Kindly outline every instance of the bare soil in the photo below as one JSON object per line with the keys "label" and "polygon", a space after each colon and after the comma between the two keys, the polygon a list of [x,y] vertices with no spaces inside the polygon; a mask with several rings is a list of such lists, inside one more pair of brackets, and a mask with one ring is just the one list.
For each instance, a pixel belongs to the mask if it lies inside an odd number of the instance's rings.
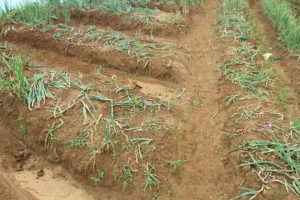
{"label": "bare soil", "polygon": [[[188,32],[189,28],[190,19],[187,17],[182,20],[186,21],[183,23],[179,23],[175,26],[171,24],[161,23],[157,23],[149,25],[136,21],[132,20],[133,15],[112,15],[108,13],[105,13],[97,11],[83,11],[81,12],[76,10],[71,13],[71,20],[70,24],[79,24],[77,23],[88,25],[95,25],[103,27],[101,28],[112,29],[117,31],[128,32],[141,32],[145,34],[151,34],[155,36],[168,37],[173,37],[179,34]],[[164,14],[168,16],[168,13]],[[172,14],[176,13],[176,11],[173,13]]]}
{"label": "bare soil", "polygon": [[60,41],[54,40],[50,38],[51,33],[41,34],[41,33],[24,30],[22,28],[14,32],[13,32],[6,37],[6,40],[23,46],[26,45],[34,49],[42,50],[46,50],[47,53],[52,51],[57,54],[73,57],[86,63],[93,64],[103,65],[107,67],[135,73],[148,74],[155,77],[160,78],[174,80],[178,79],[179,73],[182,72],[184,73],[185,69],[179,69],[175,66],[169,66],[165,65],[170,61],[167,59],[160,59],[153,61],[153,65],[149,68],[145,68],[145,62],[137,62],[137,59],[132,55],[121,53],[117,51],[105,50],[103,51],[92,48],[89,46],[77,46],[64,41]]}
{"label": "bare soil", "polygon": [[294,1],[291,2],[293,8],[295,12],[295,15],[298,17],[300,17],[300,2]]}
{"label": "bare soil", "polygon": [[[201,8],[194,9],[186,16],[188,20],[188,29],[181,33],[175,26],[161,25],[151,30],[160,39],[177,45],[183,53],[180,57],[176,54],[167,61],[163,58],[156,59],[149,70],[144,69],[145,63],[137,63],[135,58],[127,53],[116,51],[97,51],[87,46],[73,46],[67,47],[65,41],[52,40],[49,33],[40,33],[36,30],[27,30],[15,24],[16,31],[8,33],[6,37],[0,37],[0,41],[8,41],[12,51],[31,57],[30,63],[39,64],[44,68],[61,72],[67,72],[74,78],[82,77],[83,84],[92,83],[101,89],[100,93],[92,92],[93,96],[98,94],[122,101],[124,96],[111,92],[115,86],[128,86],[136,96],[144,96],[148,99],[170,101],[173,106],[170,111],[163,108],[158,112],[145,111],[135,115],[130,115],[120,108],[116,108],[117,118],[127,120],[131,127],[136,127],[148,120],[158,117],[167,129],[152,129],[146,132],[130,132],[130,137],[153,138],[153,149],[144,160],[137,162],[133,152],[129,149],[122,150],[114,160],[109,151],[99,155],[94,165],[89,162],[89,150],[84,148],[66,149],[66,144],[76,137],[76,133],[82,129],[83,118],[81,103],[77,103],[63,118],[65,124],[56,133],[60,141],[50,145],[45,145],[45,136],[53,123],[58,120],[52,118],[53,113],[46,109],[56,102],[49,100],[40,108],[30,111],[21,99],[10,93],[0,94],[0,199],[15,200],[57,200],[148,199],[153,198],[179,200],[185,199],[192,200],[224,200],[236,195],[241,184],[246,179],[250,185],[256,185],[256,177],[247,177],[252,168],[236,168],[241,162],[241,157],[229,151],[248,138],[233,140],[221,134],[233,125],[229,122],[230,110],[226,110],[221,99],[234,91],[240,91],[235,85],[223,79],[218,70],[218,66],[226,61],[227,44],[217,41],[218,36],[215,30],[220,4],[219,0],[205,1]],[[145,36],[149,31],[142,26],[144,25],[120,21],[121,17],[105,15],[95,12],[72,13],[73,20],[69,24],[75,26],[95,25],[100,28],[123,32],[129,35],[140,29]],[[273,65],[281,73],[280,80],[294,90],[299,95],[300,70],[298,61],[279,48],[274,48],[271,53],[284,58]],[[257,29],[260,34],[268,36],[264,45],[274,47],[273,41],[278,37],[270,23],[263,15],[257,5],[258,1],[251,1],[252,8],[257,18]],[[121,186],[113,180],[113,174],[122,173],[120,169],[123,163],[128,164],[138,171],[134,179],[133,188],[123,191]],[[161,182],[160,189],[144,190],[144,166],[147,162],[155,166]],[[56,94],[61,100],[62,105],[66,106],[79,94],[80,90],[55,90]],[[180,160],[189,160],[175,173],[166,167],[165,160]],[[94,166],[106,172],[106,178],[96,186],[89,178],[95,176]],[[94,102],[96,109],[104,116],[108,116],[111,108],[109,104],[101,102]],[[269,193],[263,195],[260,199],[291,200],[295,197],[285,195],[280,199]],[[179,7],[157,6],[153,3],[149,6],[156,7],[166,12],[175,12]],[[125,142],[127,138],[120,133],[119,139],[120,143]],[[95,73],[100,64],[104,66],[102,73]],[[105,125],[101,124],[98,131],[103,135]],[[5,29],[14,25],[5,25]],[[275,187],[274,191],[283,189]],[[34,74],[30,70],[26,74]],[[26,135],[21,134],[26,129]],[[121,149],[121,144],[115,145]],[[166,62],[173,63],[166,66]]]}

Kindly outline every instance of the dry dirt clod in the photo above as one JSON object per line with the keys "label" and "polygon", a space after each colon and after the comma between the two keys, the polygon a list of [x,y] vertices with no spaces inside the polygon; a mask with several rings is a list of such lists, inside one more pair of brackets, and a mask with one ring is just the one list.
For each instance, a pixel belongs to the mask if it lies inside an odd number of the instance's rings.
{"label": "dry dirt clod", "polygon": [[42,169],[38,171],[37,174],[37,178],[42,177],[43,177],[45,173],[43,169]]}

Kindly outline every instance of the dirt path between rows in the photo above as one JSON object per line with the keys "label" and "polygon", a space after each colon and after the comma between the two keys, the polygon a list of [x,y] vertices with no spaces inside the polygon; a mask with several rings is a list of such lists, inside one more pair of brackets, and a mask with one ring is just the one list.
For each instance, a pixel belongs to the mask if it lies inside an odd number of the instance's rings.
{"label": "dirt path between rows", "polygon": [[191,199],[207,200],[210,199],[224,199],[228,198],[228,191],[233,191],[235,183],[240,183],[237,177],[234,177],[236,173],[234,168],[226,168],[223,161],[226,160],[226,154],[228,150],[224,145],[222,139],[222,131],[226,120],[219,101],[222,95],[221,89],[218,84],[220,76],[217,69],[221,56],[222,45],[216,42],[216,34],[214,30],[220,2],[215,0],[205,2],[203,11],[204,13],[200,15],[195,15],[192,19],[195,25],[188,34],[178,40],[180,44],[190,50],[190,56],[186,64],[191,73],[188,77],[184,77],[185,83],[181,83],[187,88],[191,95],[195,97],[199,96],[201,100],[201,106],[198,110],[188,107],[183,107],[182,119],[188,126],[184,130],[184,137],[180,146],[182,153],[190,162],[182,174],[182,182],[176,189],[176,199],[186,199],[187,195]]}

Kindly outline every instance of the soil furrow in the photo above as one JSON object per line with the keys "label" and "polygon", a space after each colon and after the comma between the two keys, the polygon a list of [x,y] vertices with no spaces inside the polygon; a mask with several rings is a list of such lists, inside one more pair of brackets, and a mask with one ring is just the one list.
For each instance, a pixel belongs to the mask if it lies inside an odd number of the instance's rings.
{"label": "soil furrow", "polygon": [[[268,76],[262,78],[257,76],[265,65],[276,70],[278,75],[275,86],[281,84],[290,88],[299,96],[300,69],[297,60],[282,49],[278,49],[274,42],[278,37],[271,24],[263,14],[257,0],[249,0],[251,17],[244,9],[227,15],[230,20],[220,19],[222,0],[209,0],[181,16],[189,18],[189,29],[181,35],[175,25],[159,24],[151,30],[138,23],[125,21],[130,15],[109,15],[94,11],[72,11],[70,24],[49,24],[31,29],[22,24],[5,24],[0,35],[0,82],[0,117],[0,197],[9,200],[65,200],[115,200],[119,199],[142,200],[146,199],[179,200],[227,200],[237,195],[244,184],[256,190],[258,184],[255,165],[236,167],[244,162],[239,145],[262,136],[255,132],[256,125],[264,122],[263,128],[267,129],[280,116],[284,122],[286,111],[284,115],[277,112],[276,93],[270,70],[264,71]],[[221,67],[231,61],[235,63],[226,70],[245,69],[243,80],[233,80],[220,73]],[[151,1],[148,6],[152,8],[157,7],[169,13],[182,11],[183,7],[176,5],[165,5],[159,1]],[[248,64],[241,62],[251,58],[238,56],[241,44],[249,50],[252,60]],[[279,60],[269,63],[263,59],[260,50],[273,54]],[[247,17],[256,19],[257,39],[251,33]],[[216,32],[216,21],[224,24],[224,39]],[[239,16],[247,28],[243,34],[240,30],[241,25],[231,24]],[[258,198],[274,197],[268,193],[280,187],[276,186],[263,192]],[[23,68],[23,82],[17,70],[19,65]],[[224,97],[237,97],[228,103]],[[42,88],[44,99],[36,92]],[[158,39],[152,37],[152,33],[163,37]],[[252,104],[260,109],[252,111]],[[242,111],[240,121],[235,119]],[[260,95],[254,96],[253,91],[258,91]],[[23,84],[25,89],[18,91]],[[246,87],[247,82],[253,87]]]}
{"label": "soil furrow", "polygon": [[136,57],[134,55],[117,51],[112,50],[108,50],[102,51],[87,45],[74,45],[67,43],[69,42],[54,40],[49,38],[49,34],[37,34],[33,35],[34,33],[30,31],[24,31],[20,31],[12,32],[5,37],[1,37],[1,41],[8,41],[12,42],[16,44],[25,45],[31,48],[44,51],[46,55],[47,53],[70,57],[75,57],[77,59],[89,64],[94,64],[103,66],[108,68],[112,68],[133,73],[138,73],[148,75],[166,80],[177,80],[180,78],[180,74],[184,73],[185,69],[176,66],[168,65],[169,60],[161,59],[154,59],[150,61],[142,61],[138,62]]}
{"label": "soil furrow", "polygon": [[86,25],[96,25],[100,26],[104,28],[108,28],[116,31],[120,31],[134,33],[138,31],[144,34],[150,34],[155,36],[166,37],[170,37],[175,36],[179,34],[185,34],[189,29],[189,25],[187,21],[181,24],[176,25],[168,24],[156,24],[154,23],[150,25],[144,24],[146,23],[136,22],[132,19],[133,15],[113,15],[97,11],[82,12],[78,11],[71,12],[71,19],[70,24],[73,25],[83,24]]}
{"label": "soil furrow", "polygon": [[192,19],[196,25],[191,29],[189,34],[179,39],[180,44],[191,51],[188,61],[189,70],[190,74],[186,77],[186,81],[181,84],[188,89],[193,97],[201,99],[201,105],[199,109],[195,109],[190,107],[184,107],[182,115],[182,128],[184,132],[180,144],[181,153],[184,158],[190,160],[190,164],[182,174],[182,180],[176,190],[176,194],[174,199],[184,199],[188,194],[190,199],[222,199],[226,197],[226,193],[235,189],[235,185],[239,183],[240,179],[236,177],[237,173],[234,168],[226,168],[222,160],[226,155],[227,148],[223,144],[221,135],[226,119],[219,101],[222,95],[219,91],[220,89],[218,85],[220,76],[217,70],[218,62],[222,56],[219,53],[222,46],[216,42],[216,36],[214,30],[214,23],[216,23],[219,1],[215,0],[204,3],[206,8],[203,14],[194,15]]}

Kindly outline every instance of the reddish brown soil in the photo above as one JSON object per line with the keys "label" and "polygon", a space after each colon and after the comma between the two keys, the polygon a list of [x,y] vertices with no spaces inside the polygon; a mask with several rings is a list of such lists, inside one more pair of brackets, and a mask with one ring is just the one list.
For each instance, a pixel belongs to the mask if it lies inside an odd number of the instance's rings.
{"label": "reddish brown soil", "polygon": [[[150,8],[154,9],[158,9],[165,12],[172,13],[176,13],[180,12],[183,13],[184,11],[184,6],[179,4],[169,4],[169,5],[158,3],[161,0],[157,0],[149,2],[147,6]],[[193,7],[189,7],[187,11],[185,11],[189,13],[198,12],[199,10],[199,8],[203,8],[204,7],[200,4],[201,5],[196,5],[196,3]]]}
{"label": "reddish brown soil", "polygon": [[145,62],[137,62],[137,58],[133,55],[130,55],[126,53],[115,51],[102,51],[92,48],[88,46],[83,46],[69,45],[69,43],[64,41],[57,41],[50,38],[51,34],[41,34],[41,33],[23,30],[18,30],[20,31],[12,32],[2,39],[11,42],[39,50],[44,51],[51,54],[63,55],[73,57],[86,63],[93,64],[102,65],[109,68],[114,68],[119,70],[126,71],[133,73],[138,73],[150,75],[159,78],[170,80],[176,80],[178,77],[180,72],[184,72],[184,69],[176,68],[171,68],[165,65],[169,61],[162,59],[153,61],[153,64],[145,69]]}
{"label": "reddish brown soil", "polygon": [[300,17],[300,2],[292,1],[291,3],[294,10],[296,16],[299,17]]}
{"label": "reddish brown soil", "polygon": [[[282,58],[282,60],[271,62],[270,66],[277,74],[276,86],[288,86],[290,91],[296,96],[286,102],[290,107],[289,111],[285,111],[281,106],[274,104],[274,105],[267,102],[243,101],[234,103],[234,106],[227,107],[225,115],[227,119],[230,119],[237,111],[237,109],[251,105],[261,105],[263,109],[276,110],[291,118],[299,116],[299,77],[294,75],[291,71],[299,73],[299,65],[298,61],[283,48],[279,48],[274,42],[279,40],[279,36],[274,30],[271,23],[263,13],[260,8],[258,0],[251,0],[249,2],[251,9],[251,17],[255,18],[256,23],[257,37],[254,43],[256,47],[261,45],[261,48],[267,53],[271,53],[275,56]],[[242,133],[240,137],[223,136],[223,144],[233,149],[239,148],[239,145],[245,143],[250,140],[255,140],[265,138],[259,134],[253,133],[252,128],[258,124],[274,120],[270,117],[264,116],[259,119],[247,120],[236,123],[231,120],[226,121],[224,128],[226,132],[230,132],[234,130]],[[275,184],[269,190],[265,190],[262,194],[255,198],[256,199],[284,200],[297,199],[295,195],[286,193],[284,188]],[[258,184],[256,176],[250,173],[252,168],[248,167],[243,167],[239,169],[244,173],[245,180],[240,185],[246,184],[248,188],[260,189],[260,184]],[[223,96],[227,96],[242,93],[242,90],[228,80],[221,80]],[[243,162],[240,155],[234,152],[230,152],[225,162],[233,167]],[[272,98],[273,103],[277,101],[275,98]],[[226,50],[220,54],[226,55]],[[227,60],[225,55],[223,62]],[[286,119],[284,123],[289,123]],[[274,89],[272,92],[277,93]],[[229,161],[236,161],[232,163]],[[295,82],[291,80],[296,80]]]}
{"label": "reddish brown soil", "polygon": [[[0,132],[1,132],[0,136],[0,140],[1,144],[0,147],[1,157],[5,157],[3,156],[9,157],[4,160],[4,162],[1,158],[1,162],[2,166],[0,167],[1,171],[6,168],[11,169],[9,168],[13,168],[17,165],[12,161],[16,159],[14,158],[13,157],[13,152],[18,152],[18,150],[24,149],[24,145],[20,145],[16,139],[14,138],[0,125]],[[13,191],[13,189],[8,186],[7,182],[3,181],[2,172],[0,175],[0,198],[2,199],[13,200],[17,200],[18,198],[16,195],[15,191]],[[23,160],[19,161],[22,162],[22,161]]]}
{"label": "reddish brown soil", "polygon": [[[225,120],[219,110],[218,99],[222,96],[218,91],[218,74],[216,70],[216,66],[218,59],[218,46],[214,41],[214,28],[212,24],[216,18],[217,13],[218,1],[212,1],[206,4],[206,12],[192,15],[193,26],[187,35],[179,35],[178,40],[170,40],[187,50],[188,56],[182,62],[184,66],[188,66],[188,73],[176,74],[177,84],[173,84],[166,81],[169,77],[165,75],[159,76],[165,79],[161,81],[142,77],[137,77],[141,85],[148,88],[145,92],[153,94],[161,88],[163,93],[167,90],[174,91],[178,88],[185,88],[187,92],[184,97],[187,101],[196,98],[201,102],[201,108],[195,108],[190,105],[176,103],[175,108],[171,115],[161,116],[165,122],[169,121],[177,127],[173,136],[174,144],[165,145],[161,142],[160,148],[165,152],[172,148],[173,159],[184,159],[189,160],[189,165],[183,166],[180,178],[168,175],[169,188],[163,185],[161,199],[182,199],[188,194],[193,194],[193,199],[221,199],[228,195],[228,191],[234,191],[236,186],[242,179],[234,178],[235,183],[230,181],[240,173],[233,168],[226,168],[221,158],[225,156],[222,141],[220,134]],[[57,41],[51,41],[46,37],[39,35],[32,37],[32,33],[16,32],[3,39],[13,42],[18,51],[29,53],[33,58],[45,62],[47,66],[51,66],[55,69],[59,69],[59,64],[74,74],[80,72],[86,77],[90,77],[89,73],[95,69],[95,64],[103,63],[105,58],[108,64],[119,70],[118,66],[123,62],[120,53],[113,56],[98,54],[95,59],[87,48],[69,48],[65,57],[64,52],[64,45]],[[71,151],[66,153],[58,146],[48,152],[53,155],[51,161],[63,161],[64,165],[75,173],[82,173],[81,161],[81,152]],[[40,122],[41,118],[45,120],[49,117],[43,110],[31,114],[24,108],[22,112],[26,117],[30,133],[41,133],[47,127]],[[31,144],[40,151],[45,151],[40,145],[40,136],[29,134],[26,138],[26,143]],[[143,199],[144,194],[136,192],[129,194],[128,199]],[[102,189],[119,190],[109,182],[104,182]],[[66,127],[76,123],[76,118],[68,118]],[[163,134],[159,140],[156,135],[156,140],[169,141]],[[109,67],[104,69],[108,75],[113,73]],[[128,57],[125,61],[127,68],[131,66]],[[157,166],[162,174],[167,174],[162,170],[166,168]],[[172,155],[165,154],[165,158],[160,156],[161,161]],[[67,141],[69,137],[66,131],[64,137]],[[73,126],[68,132],[75,130],[77,126]],[[16,123],[15,118],[10,118],[12,122]],[[78,114],[71,112],[70,116]],[[220,192],[214,192],[217,187]],[[77,158],[72,157],[76,152]],[[151,163],[158,163],[152,159]],[[145,83],[153,86],[147,87]],[[138,168],[141,172],[144,168]],[[170,196],[170,192],[175,193]],[[163,89],[165,87],[170,89]]]}
{"label": "reddish brown soil", "polygon": [[[7,200],[52,200],[50,199],[69,200],[77,199],[84,200],[92,200],[97,199],[97,190],[83,186],[86,184],[86,180],[73,174],[72,176],[66,169],[64,169],[59,165],[51,163],[46,160],[52,156],[42,155],[42,156],[33,148],[26,145],[19,136],[19,134],[12,129],[7,129],[1,122],[0,127],[0,138],[1,144],[0,149],[1,155],[0,178],[0,198]],[[109,199],[110,197],[103,194],[101,198]],[[110,195],[118,196],[117,195],[110,191]],[[12,98],[10,102],[15,102]]]}
{"label": "reddish brown soil", "polygon": [[[248,185],[256,187],[257,180],[254,175],[249,176],[250,168],[239,168],[235,167],[241,162],[239,155],[228,152],[238,146],[244,139],[233,140],[220,134],[232,125],[229,121],[230,111],[225,109],[220,99],[240,89],[228,81],[223,80],[216,67],[227,59],[222,56],[226,51],[227,43],[218,43],[214,25],[217,18],[217,14],[220,4],[219,0],[211,0],[204,3],[205,10],[193,11],[190,17],[193,24],[187,33],[176,38],[164,38],[169,41],[177,44],[186,51],[181,61],[188,71],[181,74],[182,68],[175,72],[170,69],[162,69],[157,62],[151,76],[142,71],[142,65],[138,65],[134,59],[118,52],[100,53],[84,47],[70,47],[65,55],[65,44],[59,41],[53,41],[43,35],[35,35],[31,32],[22,31],[11,33],[0,41],[8,40],[15,51],[23,54],[27,54],[35,61],[41,63],[48,68],[62,72],[67,71],[74,76],[81,74],[85,77],[86,82],[93,80],[100,81],[115,77],[120,85],[133,85],[134,92],[139,95],[148,95],[153,98],[160,97],[169,100],[175,105],[170,112],[162,111],[159,115],[163,122],[173,127],[168,131],[153,131],[149,133],[160,149],[156,152],[164,154],[151,157],[150,162],[156,165],[158,172],[163,177],[160,195],[160,199],[180,200],[185,199],[210,200],[224,200],[236,195],[241,183],[247,178]],[[15,173],[21,171],[25,177],[28,171],[36,173],[41,168],[51,167],[53,175],[61,173],[56,170],[56,166],[62,166],[68,171],[63,171],[68,188],[73,184],[77,185],[83,195],[90,194],[86,199],[129,199],[133,200],[150,198],[149,193],[143,191],[141,186],[144,180],[142,174],[136,177],[137,184],[135,189],[125,192],[110,179],[105,181],[95,188],[88,179],[93,172],[84,170],[86,150],[80,149],[65,151],[63,143],[46,148],[43,140],[45,132],[55,120],[49,119],[53,115],[43,109],[36,109],[30,112],[23,103],[12,94],[5,94],[0,97],[0,155],[8,155],[0,159],[3,171],[7,173]],[[82,118],[79,109],[74,109],[64,117],[65,124],[63,130],[56,132],[64,142],[74,138],[75,133],[82,124]],[[129,161],[129,155],[123,155],[119,160],[114,161],[106,154],[96,161],[96,166],[110,169],[109,174],[116,169],[115,162],[124,162]],[[162,163],[167,159],[185,159],[189,162],[181,166],[180,173],[174,175],[168,171]],[[79,16],[77,20],[86,20],[91,24],[97,23],[97,25],[108,26],[121,30],[119,22],[113,25],[108,22],[113,19],[95,19],[95,14]],[[299,76],[295,75],[298,71],[296,64],[294,69],[283,76],[290,79],[289,86],[299,92]],[[262,34],[274,34],[269,22],[258,14],[258,29],[269,29]],[[60,91],[57,95],[63,99],[66,104],[80,91]],[[0,198],[7,199],[20,199],[7,189],[1,186],[0,178]],[[139,125],[141,121],[152,117],[153,113],[147,113],[129,118],[130,122]],[[30,170],[27,166],[31,163],[29,158],[38,156],[43,160]],[[177,90],[182,88],[186,91],[181,102],[175,100]],[[104,72],[100,75],[93,75],[98,64],[105,64]],[[97,102],[96,106],[102,109],[104,115],[108,114],[109,106]],[[21,124],[28,128],[26,137],[22,137],[18,131]],[[280,62],[280,69],[284,69],[291,61],[289,56]],[[199,106],[191,106],[191,100],[199,100]],[[133,168],[143,171],[143,165],[135,164]],[[272,195],[265,194],[259,199],[272,199]],[[17,120],[19,116],[24,116],[24,121]],[[114,94],[113,98],[118,98],[118,94]],[[23,158],[18,161],[18,155]],[[137,71],[144,75],[135,74]],[[172,12],[172,8],[165,9]],[[289,196],[284,200],[291,200]],[[50,106],[48,101],[45,106]],[[105,95],[112,95],[104,92]]]}
{"label": "reddish brown soil", "polygon": [[185,18],[185,22],[177,25],[157,23],[149,26],[129,19],[134,16],[128,14],[118,15],[112,15],[108,13],[105,13],[97,11],[78,11],[76,10],[71,13],[71,20],[70,24],[73,25],[83,24],[86,25],[98,25],[102,27],[107,29],[111,29],[116,31],[131,32],[140,32],[146,34],[151,34],[155,36],[174,36],[188,32],[190,25],[189,18]]}
{"label": "reddish brown soil", "polygon": [[180,12],[182,7],[182,6],[174,4],[170,5],[158,4],[157,2],[153,1],[151,2],[149,2],[147,6],[150,8],[155,9],[156,9],[156,8],[165,12],[169,12],[173,13]]}
{"label": "reddish brown soil", "polygon": [[[274,42],[280,40],[280,36],[279,33],[275,32],[274,28],[272,24],[268,18],[264,15],[262,10],[260,7],[260,2],[257,0],[252,0],[250,4],[255,18],[257,19],[257,33],[259,38],[264,38],[264,42],[262,45],[265,49],[269,49],[268,53],[272,53],[275,56],[281,58],[272,65],[284,81],[287,86],[294,90],[298,96],[300,93],[300,67],[298,58],[297,58],[290,54],[288,52],[285,48],[280,47],[279,44]],[[281,44],[282,46],[282,41]]]}

